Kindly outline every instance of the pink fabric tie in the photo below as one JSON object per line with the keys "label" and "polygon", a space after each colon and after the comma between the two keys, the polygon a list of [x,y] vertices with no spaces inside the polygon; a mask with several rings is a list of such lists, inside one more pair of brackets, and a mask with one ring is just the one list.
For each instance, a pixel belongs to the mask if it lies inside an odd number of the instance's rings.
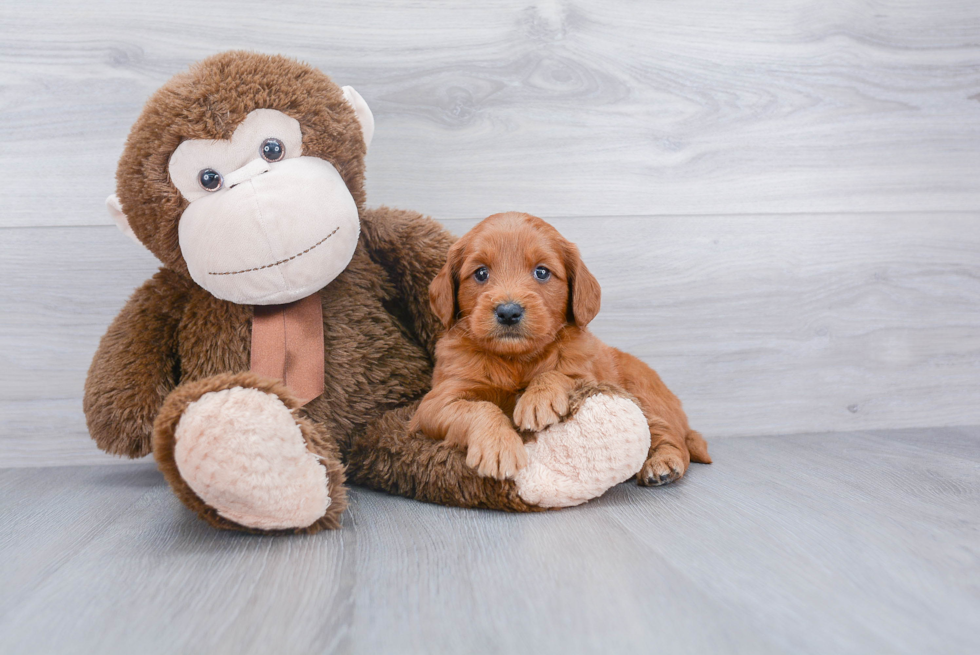
{"label": "pink fabric tie", "polygon": [[255,306],[252,324],[251,357],[250,367],[253,373],[282,381],[304,405],[323,393],[324,387],[324,343],[322,307],[319,292],[289,304]]}

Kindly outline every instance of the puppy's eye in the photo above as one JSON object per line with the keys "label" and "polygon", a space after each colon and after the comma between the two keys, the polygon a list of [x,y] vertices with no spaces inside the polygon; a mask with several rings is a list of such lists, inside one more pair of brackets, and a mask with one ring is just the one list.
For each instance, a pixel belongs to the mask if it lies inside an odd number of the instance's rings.
{"label": "puppy's eye", "polygon": [[273,138],[269,138],[264,141],[260,150],[261,155],[266,161],[273,162],[281,160],[285,153],[284,145],[279,139]]}
{"label": "puppy's eye", "polygon": [[219,173],[212,169],[205,169],[199,172],[199,182],[202,188],[209,192],[213,192],[219,190],[222,185],[222,178]]}
{"label": "puppy's eye", "polygon": [[473,276],[474,280],[480,283],[486,282],[489,276],[489,270],[485,267],[480,267],[474,272]]}
{"label": "puppy's eye", "polygon": [[543,266],[537,266],[534,271],[534,277],[539,281],[543,282],[549,280],[551,276],[550,270]]}

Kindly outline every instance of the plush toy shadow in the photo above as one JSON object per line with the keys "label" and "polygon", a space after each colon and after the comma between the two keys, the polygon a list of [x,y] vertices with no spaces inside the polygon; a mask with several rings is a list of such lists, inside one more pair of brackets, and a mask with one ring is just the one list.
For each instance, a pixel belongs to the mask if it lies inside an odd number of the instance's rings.
{"label": "plush toy shadow", "polygon": [[338,527],[346,502],[345,481],[434,503],[515,511],[531,511],[580,504],[637,474],[651,445],[647,420],[625,393],[610,386],[579,385],[567,420],[529,438],[529,464],[512,480],[485,479],[465,465],[465,453],[408,429],[412,412],[430,385],[434,345],[442,326],[429,307],[428,285],[442,266],[453,239],[438,223],[417,213],[386,208],[365,210],[364,157],[375,127],[371,111],[355,90],[339,87],[317,69],[283,57],[233,51],[212,57],[170,80],[151,97],[130,133],[117,171],[117,194],[107,202],[117,225],[158,257],[164,266],[131,297],[100,343],[86,382],[84,406],[90,432],[100,449],[136,458],[151,452],[181,501],[215,527],[260,532],[309,532]]}

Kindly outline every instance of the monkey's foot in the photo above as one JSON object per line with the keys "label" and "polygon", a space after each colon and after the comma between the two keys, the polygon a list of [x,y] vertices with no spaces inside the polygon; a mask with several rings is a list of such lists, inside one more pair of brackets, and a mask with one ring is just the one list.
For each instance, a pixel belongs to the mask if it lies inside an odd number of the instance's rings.
{"label": "monkey's foot", "polygon": [[599,496],[610,488],[633,477],[642,468],[650,447],[651,439],[648,424],[640,408],[618,389],[604,385],[583,385],[576,390],[571,401],[572,415],[566,420],[537,433],[535,442],[526,444],[529,464],[519,471],[515,479],[519,496],[529,504],[551,508],[574,506]]}
{"label": "monkey's foot", "polygon": [[298,404],[280,384],[249,374],[217,376],[179,388],[169,396],[155,424],[153,451],[162,471],[183,502],[216,527],[263,532],[313,532],[326,528],[336,528],[346,503],[342,469],[335,446],[323,429],[298,413]]}

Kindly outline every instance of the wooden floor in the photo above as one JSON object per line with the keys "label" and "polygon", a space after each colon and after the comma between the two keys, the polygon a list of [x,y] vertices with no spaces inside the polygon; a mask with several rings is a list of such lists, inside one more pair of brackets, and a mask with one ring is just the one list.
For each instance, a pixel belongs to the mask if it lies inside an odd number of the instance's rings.
{"label": "wooden floor", "polygon": [[968,653],[980,640],[980,427],[729,439],[712,443],[716,465],[694,467],[683,482],[657,490],[625,484],[584,507],[533,516],[456,510],[355,489],[342,530],[310,537],[270,538],[216,532],[179,505],[152,464],[1,470],[0,477],[0,650],[4,653],[346,652],[361,653],[573,653],[577,652],[756,653]]}

